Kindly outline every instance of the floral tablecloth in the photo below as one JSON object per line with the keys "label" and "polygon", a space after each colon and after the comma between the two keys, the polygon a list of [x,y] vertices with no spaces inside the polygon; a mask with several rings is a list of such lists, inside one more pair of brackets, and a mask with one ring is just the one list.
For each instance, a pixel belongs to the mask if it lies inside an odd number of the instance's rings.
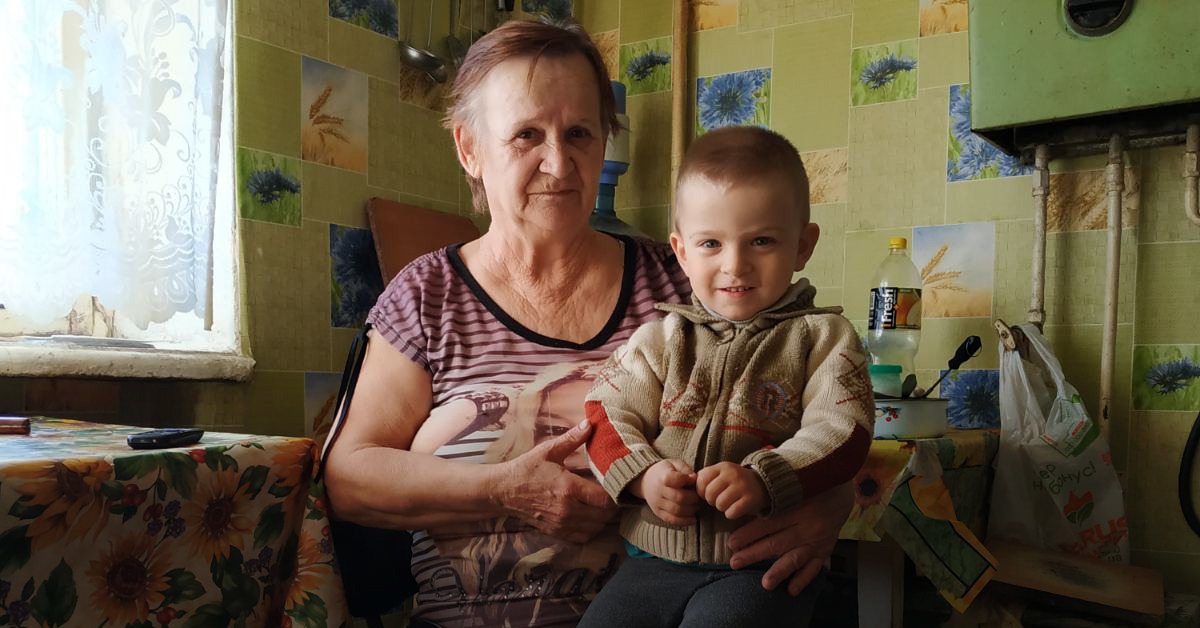
{"label": "floral tablecloth", "polygon": [[328,523],[320,490],[311,480],[317,450],[310,439],[207,433],[199,444],[186,448],[143,451],[128,449],[124,439],[139,428],[35,417],[31,436],[0,435],[0,626],[210,627],[215,626],[338,626],[348,623],[344,594],[334,568]]}
{"label": "floral tablecloth", "polygon": [[997,430],[951,430],[942,438],[873,441],[867,461],[855,479],[856,502],[841,532],[841,538],[870,542],[880,540],[881,533],[894,539],[914,562],[918,569],[936,585],[944,598],[960,611],[964,611],[995,573],[996,562],[976,535],[984,529],[992,470],[999,440]]}

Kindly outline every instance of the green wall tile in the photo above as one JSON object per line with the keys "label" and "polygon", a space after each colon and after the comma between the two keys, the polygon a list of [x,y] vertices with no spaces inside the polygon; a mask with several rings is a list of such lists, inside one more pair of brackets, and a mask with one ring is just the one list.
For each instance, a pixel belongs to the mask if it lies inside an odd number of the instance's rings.
{"label": "green wall tile", "polygon": [[[619,0],[620,9],[619,22],[621,44],[635,42],[670,35],[672,31],[673,15],[673,2],[658,0],[653,1],[639,0]],[[616,4],[618,0],[605,0]]]}
{"label": "green wall tile", "polygon": [[300,157],[300,78],[301,64],[299,55],[285,50],[243,37],[239,37],[236,62],[236,140],[238,145],[273,152],[292,157]]}
{"label": "green wall tile", "polygon": [[400,63],[400,49],[396,40],[338,19],[329,19],[329,61],[334,64],[397,83]]}
{"label": "green wall tile", "polygon": [[854,31],[852,45],[856,47],[866,45],[917,38],[919,34],[919,0],[855,0],[853,8]]}
{"label": "green wall tile", "polygon": [[743,31],[750,31],[787,26],[799,23],[821,20],[850,14],[853,4],[852,0],[739,0],[738,30]]}
{"label": "green wall tile", "polygon": [[773,107],[771,127],[791,140],[800,152],[846,146],[849,113],[850,21],[848,16],[776,29],[774,34],[772,84],[774,102],[779,104]]}
{"label": "green wall tile", "polygon": [[810,221],[819,225],[820,235],[814,253],[800,275],[807,277],[816,286],[823,287],[827,286],[841,288],[844,280],[844,259],[846,251],[845,220],[845,203],[813,205],[810,211]]}
{"label": "green wall tile", "polygon": [[[330,341],[331,368],[340,372],[344,365],[353,342],[359,331],[358,329],[342,328],[331,328]],[[381,344],[387,344],[387,341],[376,335]]]}
{"label": "green wall tile", "polygon": [[[1105,290],[1107,233],[1103,231],[1047,233],[1046,258],[1046,322],[1061,324],[1101,324],[1104,320],[1104,294]],[[1136,286],[1141,272],[1137,262],[1138,250],[1135,233],[1130,229],[1123,233],[1121,249],[1120,294],[1118,305],[1118,324],[1133,323]]]}
{"label": "green wall tile", "polygon": [[620,21],[621,3],[614,0],[576,0],[574,8],[576,18],[590,34],[620,28]]}
{"label": "green wall tile", "polygon": [[[1128,493],[1125,498],[1132,547],[1141,550],[1181,552],[1200,554],[1200,538],[1190,531],[1178,507],[1177,482],[1182,449],[1196,416],[1190,412],[1136,412],[1131,427],[1130,439],[1132,450],[1128,474]],[[1200,504],[1200,482],[1193,486],[1193,499]]]}
{"label": "green wall tile", "polygon": [[[251,38],[313,57],[328,58],[328,0],[291,0],[285,3],[274,0],[239,0],[233,4],[236,8],[234,27],[237,35]],[[239,44],[245,40],[239,37]]]}
{"label": "green wall tile", "polygon": [[[299,227],[302,216],[302,200],[305,187],[301,160],[240,147],[237,151],[236,188],[238,215],[242,218],[271,222]],[[273,181],[272,172],[278,173],[283,179]]]}
{"label": "green wall tile", "polygon": [[659,207],[649,207],[617,210],[617,215],[619,219],[638,229],[647,235],[659,241],[667,241],[670,233],[670,226],[668,222],[669,209],[665,206]]}
{"label": "green wall tile", "polygon": [[618,182],[615,203],[617,209],[630,209],[644,207],[660,207],[668,204],[670,193],[670,170],[669,147],[671,143],[671,91],[628,97],[627,102],[627,111],[630,121],[630,170]]}
{"label": "green wall tile", "polygon": [[1035,211],[1032,193],[1033,175],[1026,175],[955,182],[946,184],[946,222],[950,224],[963,222],[1032,219]]}
{"label": "green wall tile", "polygon": [[968,36],[966,32],[919,38],[918,89],[969,83],[969,69]]}
{"label": "green wall tile", "polygon": [[302,188],[305,218],[322,222],[367,228],[369,224],[367,219],[365,203],[372,195],[368,193],[365,174],[322,165],[311,162],[303,162],[304,184]]}
{"label": "green wall tile", "polygon": [[740,34],[734,27],[707,30],[692,34],[689,49],[688,71],[691,75],[705,77],[757,68],[772,67],[773,31]]}
{"label": "green wall tile", "polygon": [[[1045,325],[1044,334],[1062,365],[1065,377],[1080,394],[1091,417],[1099,421],[1100,391],[1100,368],[1103,339],[1103,325]],[[1113,385],[1113,399],[1110,411],[1110,443],[1115,466],[1122,470],[1127,468],[1130,425],[1132,421],[1132,398],[1130,374],[1132,366],[1133,324],[1118,325]]]}
{"label": "green wall tile", "polygon": [[1024,221],[996,222],[996,256],[993,291],[993,316],[1011,324],[1015,324],[1027,321],[1031,297],[1032,282],[1031,278],[1032,258],[1033,225],[1031,220]]}
{"label": "green wall tile", "polygon": [[844,277],[843,281],[846,317],[852,320],[866,320],[868,315],[868,303],[875,273],[879,265],[888,253],[888,240],[893,237],[903,237],[912,242],[912,228],[873,231],[853,231],[845,233]]}
{"label": "green wall tile", "polygon": [[[1190,243],[1172,243],[1144,244],[1137,247],[1137,330],[1134,341],[1138,344],[1195,344],[1200,338],[1200,329],[1196,324],[1196,312],[1200,310],[1200,291],[1196,290],[1194,281],[1197,265],[1200,260],[1200,242]],[[1123,288],[1123,295],[1129,293]]]}
{"label": "green wall tile", "polygon": [[303,436],[305,428],[304,411],[304,372],[281,372],[265,370],[256,370],[252,379],[245,385],[244,398],[244,406],[245,418],[242,430],[248,433],[270,435]]}
{"label": "green wall tile", "polygon": [[1103,170],[1107,163],[1107,156],[1103,154],[1091,155],[1067,158],[1055,158],[1052,156],[1048,165],[1051,173],[1083,171],[1090,170]]}
{"label": "green wall tile", "polygon": [[1134,157],[1143,182],[1139,223],[1141,242],[1195,241],[1200,239],[1200,226],[1193,223],[1186,217],[1183,204],[1182,147],[1174,147],[1136,153]]}
{"label": "green wall tile", "polygon": [[948,91],[940,89],[920,90],[916,100],[853,108],[850,114],[849,174],[850,188],[847,223],[848,230],[859,230],[940,224],[944,218],[945,196],[946,132],[948,121]]}
{"label": "green wall tile", "polygon": [[814,305],[821,307],[844,306],[843,299],[843,292],[841,288],[835,287],[818,287],[817,293],[814,299]]}
{"label": "green wall tile", "polygon": [[1164,582],[1164,588],[1167,592],[1200,595],[1200,554],[1192,553],[1182,553],[1162,552],[1143,550],[1133,550],[1132,562],[1135,565],[1150,568],[1162,573]]}
{"label": "green wall tile", "polygon": [[247,306],[245,313],[249,321],[251,350],[256,362],[256,368],[280,370],[324,370],[329,368],[329,320],[330,296],[328,224],[305,219],[301,229],[243,220],[240,224],[245,257],[245,273],[247,285]]}
{"label": "green wall tile", "polygon": [[392,189],[404,193],[454,203],[458,200],[460,170],[455,153],[451,133],[440,126],[441,113],[400,102],[400,87],[394,84],[371,77],[369,85],[369,143],[373,148],[369,151],[368,180],[370,185]]}
{"label": "green wall tile", "polygon": [[994,369],[999,368],[998,344],[991,318],[924,318],[922,322],[922,330],[919,348],[915,361],[916,369],[944,370],[947,366],[947,362],[954,354],[958,346],[970,335],[979,335],[983,342],[983,351],[964,365],[968,369]]}
{"label": "green wall tile", "polygon": [[449,202],[401,193],[397,193],[396,200],[421,207],[451,214],[461,215],[457,202]]}

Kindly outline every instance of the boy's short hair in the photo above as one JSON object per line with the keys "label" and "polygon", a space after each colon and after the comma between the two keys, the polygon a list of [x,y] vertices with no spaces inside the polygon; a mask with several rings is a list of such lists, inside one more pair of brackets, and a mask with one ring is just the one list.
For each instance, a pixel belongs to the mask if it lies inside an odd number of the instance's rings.
{"label": "boy's short hair", "polygon": [[768,129],[754,126],[732,126],[709,131],[692,142],[682,161],[676,184],[676,198],[684,183],[697,176],[717,185],[732,186],[778,180],[792,188],[796,209],[804,224],[809,221],[809,182],[799,153],[785,137]]}

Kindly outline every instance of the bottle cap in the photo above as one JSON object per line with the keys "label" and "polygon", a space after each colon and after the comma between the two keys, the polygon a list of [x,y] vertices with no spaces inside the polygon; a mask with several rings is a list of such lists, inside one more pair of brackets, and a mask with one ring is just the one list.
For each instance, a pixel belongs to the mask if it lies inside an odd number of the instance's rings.
{"label": "bottle cap", "polygon": [[893,237],[889,239],[889,249],[907,249],[907,239],[902,237]]}
{"label": "bottle cap", "polygon": [[869,374],[900,374],[902,370],[901,365],[887,364],[872,364],[868,366]]}

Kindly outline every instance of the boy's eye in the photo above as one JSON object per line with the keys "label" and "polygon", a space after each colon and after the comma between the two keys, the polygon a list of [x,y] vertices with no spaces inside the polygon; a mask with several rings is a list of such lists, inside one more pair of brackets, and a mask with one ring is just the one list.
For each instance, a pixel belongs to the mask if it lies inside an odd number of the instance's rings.
{"label": "boy's eye", "polygon": [[717,248],[721,245],[719,242],[713,239],[708,239],[700,242],[699,245],[700,248]]}
{"label": "boy's eye", "polygon": [[768,237],[764,236],[760,236],[753,239],[750,243],[754,246],[765,246],[773,243],[775,239]]}

